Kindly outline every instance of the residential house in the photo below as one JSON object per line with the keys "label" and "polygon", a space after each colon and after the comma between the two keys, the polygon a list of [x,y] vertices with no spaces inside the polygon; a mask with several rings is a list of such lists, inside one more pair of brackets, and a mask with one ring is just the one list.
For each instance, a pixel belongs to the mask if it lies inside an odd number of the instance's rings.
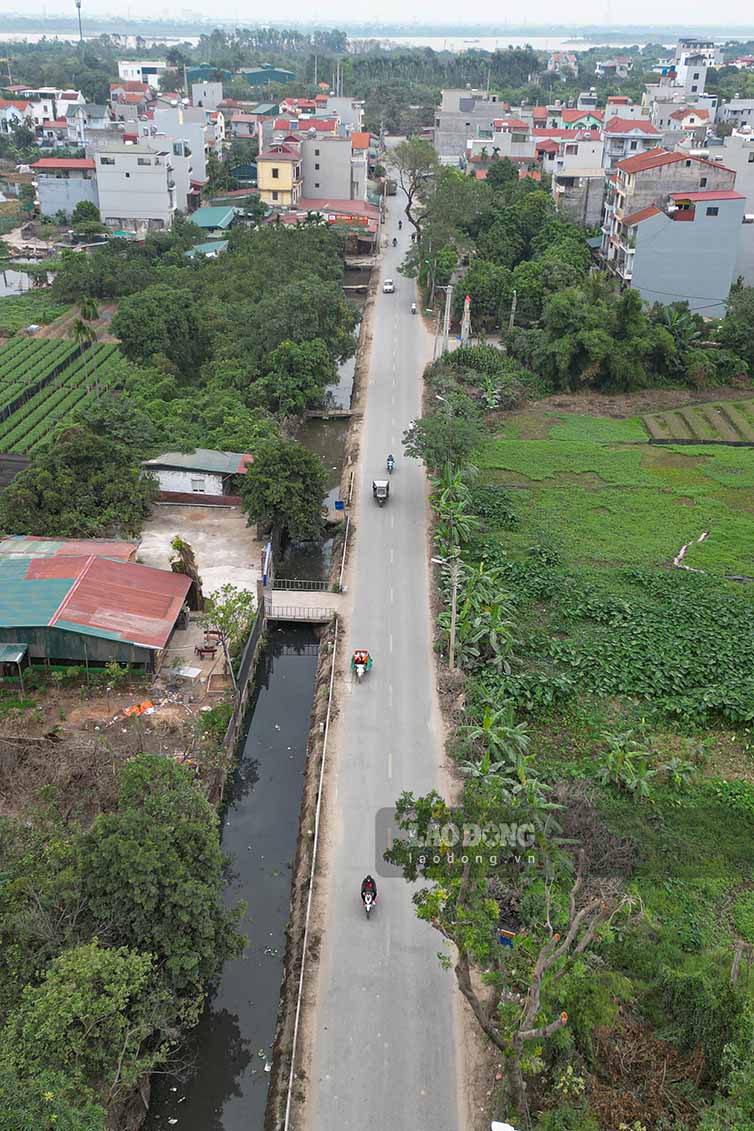
{"label": "residential house", "polygon": [[295,208],[285,213],[270,216],[266,222],[290,224],[294,225],[313,218],[342,232],[346,240],[346,253],[350,255],[373,254],[378,247],[379,235],[379,208],[368,201],[354,200],[312,199],[301,198]]}
{"label": "residential house", "polygon": [[564,108],[561,113],[560,125],[564,128],[569,129],[600,129],[603,123],[604,117],[603,111],[594,109],[576,109]]}
{"label": "residential house", "polygon": [[36,179],[38,197],[42,214],[48,216],[54,216],[61,210],[69,219],[77,204],[85,200],[99,207],[99,200],[95,161],[90,158],[59,158],[47,157],[39,160],[31,166]]}
{"label": "residential house", "polygon": [[134,61],[118,60],[118,74],[120,79],[148,84],[154,90],[159,89],[159,79],[168,71],[167,62],[154,60],[142,61]]}
{"label": "residential house", "polygon": [[564,81],[572,77],[576,77],[578,73],[578,61],[577,56],[573,53],[560,52],[556,51],[551,53],[548,59],[547,66],[547,72],[551,74],[557,74]]}
{"label": "residential house", "polygon": [[721,105],[718,112],[718,119],[723,122],[729,122],[739,129],[743,126],[754,126],[754,98],[747,99],[735,98]]}
{"label": "residential house", "polygon": [[[190,149],[192,158],[193,178],[201,183],[207,179],[206,162],[211,152],[217,149],[215,124],[210,121],[207,111],[202,108],[194,108],[180,104],[162,105],[158,103],[153,110],[152,126],[168,138],[185,141]],[[141,133],[149,132],[148,128],[142,123]]]}
{"label": "residential house", "polygon": [[[744,134],[735,131],[731,136],[724,139],[706,138],[704,147],[693,147],[693,143],[690,139],[683,143],[691,155],[723,164],[736,172],[735,189],[746,197],[745,213],[749,216],[754,216],[754,133]],[[742,228],[735,274],[742,277],[747,285],[754,286],[754,224],[746,223]]]}
{"label": "residential house", "polygon": [[186,71],[187,79],[190,84],[210,81],[215,82],[230,82],[233,77],[232,72],[218,67],[213,66],[206,62],[188,67]]}
{"label": "residential house", "polygon": [[576,108],[580,110],[596,110],[598,106],[599,97],[595,89],[591,88],[590,90],[581,92],[578,96]]}
{"label": "residential house", "polygon": [[499,158],[507,158],[516,164],[527,166],[536,159],[534,131],[531,126],[521,118],[514,117],[494,118],[491,130],[484,130],[483,135],[469,140],[466,154],[471,172],[475,173],[484,168],[488,167],[489,163]]}
{"label": "residential house", "polygon": [[363,148],[354,149],[351,137],[344,137],[326,134],[321,136],[307,131],[305,136],[301,138],[301,147],[303,178],[302,195],[310,199],[329,198],[341,200],[359,199],[366,200],[367,167],[367,153]]}
{"label": "residential house", "polygon": [[96,172],[100,211],[103,222],[114,229],[143,231],[171,229],[176,209],[176,197],[171,152],[168,144],[160,144],[159,139],[153,141],[109,146],[95,153]]}
{"label": "residential house", "polygon": [[281,208],[290,208],[297,205],[302,196],[303,177],[301,149],[299,144],[292,142],[274,144],[257,156],[257,180],[259,196],[263,202]]}
{"label": "residential house", "polygon": [[647,119],[626,119],[621,116],[616,116],[609,119],[605,124],[603,132],[604,142],[604,167],[606,172],[611,172],[621,160],[656,147],[661,139],[661,131]]}
{"label": "residential house", "polygon": [[69,122],[66,118],[56,120],[44,121],[41,126],[37,131],[38,140],[40,145],[47,148],[65,147],[69,146],[68,131]]}
{"label": "residential house", "polygon": [[690,309],[707,317],[721,317],[725,314],[730,288],[736,276],[736,265],[746,197],[734,190],[713,190],[671,192],[663,201],[623,217],[615,269],[626,284],[639,291],[645,302],[667,305],[677,302],[688,302]]}
{"label": "residential house", "polygon": [[192,83],[191,90],[191,100],[193,105],[208,110],[213,111],[217,110],[218,106],[223,101],[223,88],[221,82],[200,81]]}
{"label": "residential house", "polygon": [[621,55],[611,59],[597,62],[595,66],[595,75],[599,78],[610,80],[622,80],[626,79],[632,70],[633,64],[630,57]]}
{"label": "residential house", "polygon": [[615,116],[625,119],[639,119],[644,117],[644,112],[640,103],[633,103],[628,96],[616,95],[606,97],[605,121]]}
{"label": "residential house", "polygon": [[741,56],[730,62],[726,65],[734,67],[740,70],[749,71],[754,70],[754,55],[744,55],[746,56]]}
{"label": "residential house", "polygon": [[204,503],[229,501],[229,496],[236,502],[238,478],[246,474],[248,468],[253,462],[252,454],[212,450],[199,448],[191,452],[167,452],[151,460],[143,461],[142,467],[157,479],[162,499],[169,501],[190,501],[196,497]]}
{"label": "residential house", "polygon": [[88,131],[97,131],[108,130],[113,122],[107,105],[91,104],[74,104],[69,107],[66,117],[68,125],[68,139],[70,144],[83,147],[86,143]]}
{"label": "residential house", "polygon": [[[673,194],[716,192],[728,193],[734,190],[736,174],[733,170],[719,164],[691,156],[687,153],[658,148],[621,161],[607,183],[607,196],[602,231],[601,257],[605,266],[629,284],[633,275],[633,251],[628,229],[643,221],[645,210],[654,209],[645,218],[654,217],[657,211],[667,210],[667,203]],[[696,279],[707,271],[704,261],[698,260],[696,276],[689,273],[686,284],[688,297],[690,285],[696,286]],[[718,269],[715,285],[719,290],[720,273]],[[698,288],[690,290],[690,294],[703,294]],[[735,250],[731,272],[735,265]],[[652,231],[660,230],[654,224]],[[663,247],[668,243],[664,237]],[[642,221],[636,219],[641,214]]]}
{"label": "residential house", "polygon": [[[34,126],[40,127],[45,120],[53,120],[57,117],[56,96],[59,93],[56,88],[26,88],[22,95],[22,100],[28,104],[26,115]],[[61,107],[61,111],[65,113],[65,107]]]}
{"label": "residential house", "polygon": [[603,140],[597,131],[574,131],[571,138],[560,136],[555,142],[558,149],[541,152],[542,166],[550,173],[552,180],[552,194],[558,209],[576,222],[588,227],[599,225],[602,216],[605,176],[603,165]]}
{"label": "residential house", "polygon": [[30,104],[24,100],[7,100],[0,97],[0,133],[10,134],[16,127],[26,124],[33,125]]}
{"label": "residential house", "polygon": [[329,95],[324,99],[315,100],[315,108],[314,112],[318,117],[335,118],[349,131],[363,131],[364,102],[350,97],[341,97]]}
{"label": "residential house", "polygon": [[492,121],[500,116],[502,101],[498,95],[483,91],[468,89],[447,89],[442,91],[441,103],[435,112],[433,139],[439,158],[464,158],[468,141],[479,136],[482,129],[492,131]]}
{"label": "residential house", "polygon": [[[693,138],[698,144],[702,142],[710,125],[709,111],[705,109],[692,107],[684,107],[673,111],[670,115],[670,125],[666,133],[672,134],[679,131]],[[671,143],[675,140],[671,138]]]}
{"label": "residential house", "polygon": [[147,83],[130,80],[122,80],[110,84],[110,104],[125,100],[126,94],[141,94],[147,102],[154,97],[154,93]]}
{"label": "residential house", "polygon": [[718,67],[724,62],[721,47],[712,40],[704,40],[693,37],[683,37],[678,40],[675,51],[675,62],[680,65],[685,65],[691,57],[701,57],[706,67]]}
{"label": "residential house", "polygon": [[227,235],[228,231],[234,226],[240,214],[239,209],[231,206],[218,206],[214,207],[202,206],[191,214],[191,222],[199,227],[209,236],[218,236]]}

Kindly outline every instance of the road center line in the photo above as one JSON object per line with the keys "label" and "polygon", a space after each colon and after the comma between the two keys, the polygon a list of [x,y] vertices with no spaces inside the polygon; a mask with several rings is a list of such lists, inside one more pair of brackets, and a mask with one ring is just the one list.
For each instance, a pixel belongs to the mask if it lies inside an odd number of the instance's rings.
{"label": "road center line", "polygon": [[389,636],[389,650],[392,655],[393,649],[393,637],[392,632]]}
{"label": "road center line", "polygon": [[394,603],[394,590],[392,586],[390,589],[390,600],[391,604]]}
{"label": "road center line", "polygon": [[388,750],[388,769],[387,771],[389,780],[392,780],[393,772],[392,752]]}

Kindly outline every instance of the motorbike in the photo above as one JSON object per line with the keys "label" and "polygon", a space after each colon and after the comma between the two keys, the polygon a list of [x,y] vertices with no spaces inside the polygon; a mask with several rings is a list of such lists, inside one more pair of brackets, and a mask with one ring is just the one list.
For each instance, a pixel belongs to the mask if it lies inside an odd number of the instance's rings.
{"label": "motorbike", "polygon": [[411,313],[415,315],[417,311],[416,303],[412,303],[411,308]]}
{"label": "motorbike", "polygon": [[394,237],[392,243],[392,244],[394,248],[397,247],[397,238]]}
{"label": "motorbike", "polygon": [[398,229],[401,230],[402,228],[402,222],[400,219],[398,222]]}
{"label": "motorbike", "polygon": [[367,919],[375,905],[375,901],[374,896],[369,892],[365,892],[363,899],[365,911]]}
{"label": "motorbike", "polygon": [[362,650],[355,650],[351,659],[351,670],[355,675],[360,683],[365,673],[371,669],[373,663],[372,658],[368,651]]}
{"label": "motorbike", "polygon": [[395,465],[395,461],[393,457],[389,456],[386,462],[386,467],[389,474],[391,474],[394,470]]}

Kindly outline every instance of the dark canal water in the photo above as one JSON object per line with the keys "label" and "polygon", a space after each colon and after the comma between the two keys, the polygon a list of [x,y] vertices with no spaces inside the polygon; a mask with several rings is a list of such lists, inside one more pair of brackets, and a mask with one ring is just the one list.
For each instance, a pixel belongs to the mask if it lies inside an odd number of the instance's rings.
{"label": "dark canal water", "polygon": [[236,769],[226,791],[222,844],[230,863],[225,896],[228,906],[245,900],[249,908],[241,929],[248,940],[243,957],[226,963],[201,1021],[192,1034],[188,1053],[195,1061],[194,1071],[184,1083],[168,1077],[158,1078],[147,1127],[153,1131],[262,1131],[284,958],[285,933],[289,912],[291,869],[296,850],[300,806],[317,657],[317,639],[311,628],[273,628],[259,665],[248,730]]}

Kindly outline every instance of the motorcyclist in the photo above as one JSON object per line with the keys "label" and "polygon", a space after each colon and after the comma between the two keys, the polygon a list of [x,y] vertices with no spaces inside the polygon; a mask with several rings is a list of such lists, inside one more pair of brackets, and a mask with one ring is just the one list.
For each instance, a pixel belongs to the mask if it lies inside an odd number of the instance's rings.
{"label": "motorcyclist", "polygon": [[392,241],[392,243],[393,247],[397,247],[397,238],[394,237]]}
{"label": "motorcyclist", "polygon": [[388,470],[392,471],[395,465],[394,455],[389,454],[386,462]]}
{"label": "motorcyclist", "polygon": [[366,902],[366,897],[367,893],[371,894],[372,902],[376,904],[377,892],[376,883],[371,875],[367,874],[361,885],[361,897],[363,902]]}
{"label": "motorcyclist", "polygon": [[399,219],[398,222],[398,227],[400,231],[402,228],[402,220]]}
{"label": "motorcyclist", "polygon": [[411,312],[412,314],[416,314],[416,310],[417,310],[415,302],[412,302],[411,307]]}

